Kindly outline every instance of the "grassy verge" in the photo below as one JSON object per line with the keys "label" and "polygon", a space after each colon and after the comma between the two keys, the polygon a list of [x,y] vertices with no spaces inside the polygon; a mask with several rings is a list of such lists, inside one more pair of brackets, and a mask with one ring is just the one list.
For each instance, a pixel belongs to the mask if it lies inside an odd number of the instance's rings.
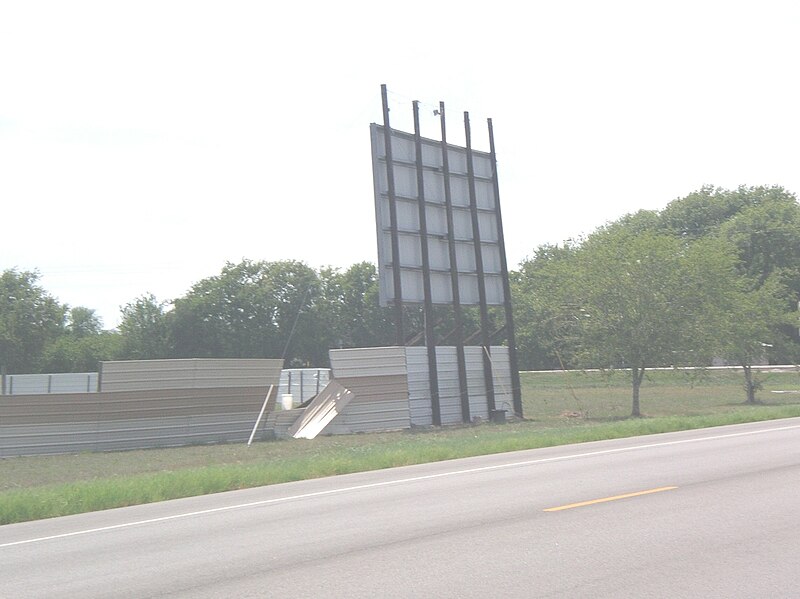
{"label": "grassy verge", "polygon": [[771,390],[791,391],[800,388],[800,374],[765,375],[763,395],[770,405],[742,406],[739,376],[733,373],[692,374],[655,372],[643,387],[643,408],[648,418],[624,419],[629,410],[629,392],[625,374],[575,373],[523,374],[523,399],[527,421],[506,424],[344,437],[324,437],[309,441],[264,442],[249,447],[229,445],[93,454],[0,459],[0,524],[37,519],[291,481],[463,457],[744,422],[800,416],[800,393],[770,394]]}

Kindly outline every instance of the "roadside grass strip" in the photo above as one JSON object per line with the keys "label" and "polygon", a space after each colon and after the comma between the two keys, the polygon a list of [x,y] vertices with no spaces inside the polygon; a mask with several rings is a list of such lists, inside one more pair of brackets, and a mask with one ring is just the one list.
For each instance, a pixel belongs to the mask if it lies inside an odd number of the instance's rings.
{"label": "roadside grass strip", "polygon": [[[429,432],[364,435],[335,439],[258,444],[265,452],[274,447],[283,452],[280,458],[266,454],[250,453],[258,459],[250,463],[222,463],[205,466],[181,467],[179,457],[190,453],[199,461],[232,450],[230,445],[172,449],[151,454],[159,458],[159,471],[125,474],[126,458],[139,463],[148,452],[132,452],[47,457],[57,464],[71,463],[80,472],[91,469],[80,465],[82,458],[97,464],[109,459],[116,475],[106,477],[38,485],[31,479],[25,488],[5,488],[0,494],[0,524],[7,524],[280,483],[459,458],[552,446],[800,416],[800,404],[780,406],[758,406],[722,414],[699,416],[676,416],[607,422],[584,422],[567,426],[544,428],[539,424],[526,421],[504,425],[487,425],[434,430]],[[3,466],[22,466],[28,458],[9,458],[9,462],[0,459],[0,476]],[[39,457],[36,464],[47,464]],[[36,476],[27,472],[28,479]]]}

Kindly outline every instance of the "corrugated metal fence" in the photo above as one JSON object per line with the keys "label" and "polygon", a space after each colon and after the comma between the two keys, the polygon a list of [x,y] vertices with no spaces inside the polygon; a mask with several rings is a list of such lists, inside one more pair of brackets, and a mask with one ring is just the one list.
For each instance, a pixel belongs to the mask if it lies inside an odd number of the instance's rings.
{"label": "corrugated metal fence", "polygon": [[409,428],[410,424],[405,347],[384,347],[331,350],[329,354],[335,379],[342,386],[354,394],[342,413],[335,417],[325,429],[325,434],[345,434],[361,432],[373,432]]}
{"label": "corrugated metal fence", "polygon": [[132,391],[139,390],[221,388],[269,386],[278,382],[283,363],[281,359],[219,359],[191,358],[186,359],[141,360],[101,362],[99,390],[104,391]]}
{"label": "corrugated metal fence", "polygon": [[[103,451],[226,442],[246,442],[257,419],[269,386],[275,385],[269,402],[274,405],[282,360],[260,360],[198,361],[186,360],[179,364],[154,364],[151,377],[141,363],[110,367],[111,372],[123,373],[116,380],[112,377],[110,386],[130,389],[67,394],[7,395],[0,397],[0,457],[88,451]],[[235,372],[249,372],[251,376],[236,378],[228,375]],[[108,373],[110,363],[105,363],[103,372]],[[184,388],[174,388],[177,384],[188,385]],[[172,375],[164,375],[171,368]],[[101,379],[101,390],[105,384]]]}
{"label": "corrugated metal fence", "polygon": [[[432,426],[431,392],[428,373],[427,352],[426,347],[386,347],[330,350],[330,358],[335,380],[355,395],[342,412],[325,429],[325,434],[335,434],[400,429],[412,426]],[[440,410],[443,424],[460,424],[463,420],[460,401],[456,347],[439,345],[436,349]],[[467,383],[471,418],[489,419],[483,369],[483,348],[479,346],[464,347],[467,372]],[[495,395],[495,405],[498,410],[513,411],[513,403],[510,365],[508,347],[493,345],[490,349]]]}
{"label": "corrugated metal fence", "polygon": [[[93,451],[109,451],[223,442],[246,442],[255,423],[266,394],[266,388],[245,388],[114,392],[103,392],[87,394],[59,394],[7,396],[0,397],[0,457]],[[274,404],[275,392],[270,400]]]}
{"label": "corrugated metal fence", "polygon": [[[428,371],[427,351],[425,347],[406,347],[408,386],[411,424],[417,426],[432,426],[431,394]],[[436,348],[436,355],[439,390],[439,399],[442,424],[447,425],[458,424],[463,421],[459,393],[458,369],[455,346],[441,346]],[[471,419],[479,418],[485,420],[489,418],[483,368],[483,348],[479,346],[468,346],[464,348],[467,376],[467,384]],[[490,350],[494,387],[496,409],[513,412],[513,403],[509,355],[508,348],[504,346],[492,346]]]}
{"label": "corrugated metal fence", "polygon": [[[116,450],[207,443],[246,441],[257,419],[269,385],[275,385],[268,412],[274,405],[281,379],[281,360],[187,360],[104,362],[99,381],[100,392],[7,395],[0,397],[0,456]],[[386,347],[333,350],[329,353],[337,383],[353,395],[324,429],[325,435],[392,430],[432,425],[431,400],[425,347]],[[456,424],[462,421],[454,347],[437,347],[442,424]],[[482,363],[482,347],[465,347],[471,417],[488,418]],[[326,369],[294,369],[283,373],[284,392],[290,390],[305,400],[323,390],[331,373]],[[508,348],[491,347],[496,408],[511,410],[512,402]],[[287,429],[303,412],[296,410],[285,412]]]}

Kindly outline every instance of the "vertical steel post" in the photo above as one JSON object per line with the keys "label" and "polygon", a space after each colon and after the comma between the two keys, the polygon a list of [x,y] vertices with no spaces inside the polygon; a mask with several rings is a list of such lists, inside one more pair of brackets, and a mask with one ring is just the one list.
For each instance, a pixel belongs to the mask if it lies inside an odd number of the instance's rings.
{"label": "vertical steel post", "polygon": [[468,183],[470,202],[470,209],[472,217],[473,243],[475,253],[480,311],[482,344],[486,349],[482,352],[485,387],[487,395],[487,406],[490,418],[496,409],[495,402],[491,360],[488,354],[490,350],[490,337],[487,300],[484,275],[483,262],[475,182],[469,113],[465,111],[464,116],[466,142]]}
{"label": "vertical steel post", "polygon": [[512,391],[514,411],[518,417],[523,417],[523,411],[521,397],[521,387],[515,338],[515,333],[509,276],[499,196],[499,187],[495,144],[492,119],[487,119],[489,136],[492,173],[492,180],[494,193],[498,240],[500,253],[501,272],[503,288],[507,339],[509,350],[509,358],[512,381]]}
{"label": "vertical steel post", "polygon": [[394,295],[394,308],[396,339],[396,345],[401,346],[405,345],[405,339],[403,331],[403,310],[401,276],[401,265],[399,243],[395,188],[392,151],[387,86],[383,83],[381,86],[384,127],[385,158],[387,173],[388,198],[390,218],[390,228],[392,255],[392,264]]}
{"label": "vertical steel post", "polygon": [[471,418],[463,337],[463,316],[460,295],[454,220],[453,211],[446,126],[445,107],[444,102],[439,102],[439,111],[441,130],[442,168],[444,180],[444,187],[448,244],[452,297],[454,312],[456,335],[455,341],[459,384],[459,392],[463,422],[469,423]]}
{"label": "vertical steel post", "polygon": [[424,175],[422,153],[422,141],[419,117],[419,101],[413,101],[413,108],[417,180],[417,194],[420,235],[424,300],[423,304],[424,316],[425,342],[427,356],[433,425],[438,426],[442,424],[441,417],[435,335],[430,264],[428,240],[426,203],[424,189]]}

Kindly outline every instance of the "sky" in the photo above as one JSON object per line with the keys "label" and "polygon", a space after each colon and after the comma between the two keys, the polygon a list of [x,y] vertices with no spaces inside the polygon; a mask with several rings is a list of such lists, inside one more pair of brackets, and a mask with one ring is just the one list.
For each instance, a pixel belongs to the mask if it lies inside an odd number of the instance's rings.
{"label": "sky", "polygon": [[315,268],[377,261],[369,124],[382,121],[380,84],[388,85],[392,127],[412,131],[411,101],[421,101],[422,135],[439,140],[438,102],[447,104],[449,142],[463,143],[462,111],[469,110],[476,149],[488,149],[485,118],[493,118],[508,262],[512,268],[542,244],[577,238],[628,213],[644,209],[657,210],[703,186],[778,185],[800,194],[800,80],[800,3],[789,1],[529,1],[283,2],[201,1],[59,2],[0,0],[0,269],[38,270],[42,287],[63,303],[95,309],[107,329],[119,325],[120,308],[148,292],[165,301],[185,295],[199,280],[218,274],[227,261],[297,259]]}

